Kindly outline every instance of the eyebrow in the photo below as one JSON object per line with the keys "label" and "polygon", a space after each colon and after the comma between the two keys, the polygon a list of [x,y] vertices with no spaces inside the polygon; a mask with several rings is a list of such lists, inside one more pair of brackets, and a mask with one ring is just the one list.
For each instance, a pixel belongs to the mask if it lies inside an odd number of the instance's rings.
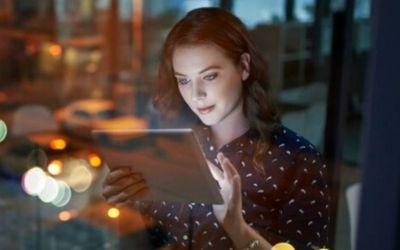
{"label": "eyebrow", "polygon": [[[204,69],[202,69],[202,70],[197,73],[200,74],[201,74],[211,69],[220,69],[221,67],[216,65],[213,65],[209,66]],[[187,75],[178,72],[174,72],[174,75],[185,76]]]}

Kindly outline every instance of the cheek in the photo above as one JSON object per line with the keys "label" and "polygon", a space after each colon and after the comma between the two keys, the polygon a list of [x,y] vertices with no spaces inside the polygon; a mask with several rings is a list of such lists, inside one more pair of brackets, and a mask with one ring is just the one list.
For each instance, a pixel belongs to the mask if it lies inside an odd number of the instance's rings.
{"label": "cheek", "polygon": [[228,98],[229,99],[234,99],[241,95],[242,89],[242,82],[240,78],[235,77],[231,77],[225,81],[225,84],[221,85],[221,86],[218,90],[218,94],[220,97],[224,97],[224,99]]}
{"label": "cheek", "polygon": [[191,94],[190,90],[188,89],[190,88],[181,88],[183,87],[179,88],[179,92],[185,103],[190,106]]}

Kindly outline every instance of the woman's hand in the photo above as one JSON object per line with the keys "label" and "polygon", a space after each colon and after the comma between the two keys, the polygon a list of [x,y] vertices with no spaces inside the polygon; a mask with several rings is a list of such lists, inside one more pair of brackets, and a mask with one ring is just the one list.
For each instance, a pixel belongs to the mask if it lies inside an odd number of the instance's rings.
{"label": "woman's hand", "polygon": [[149,190],[141,173],[133,171],[131,167],[114,167],[108,174],[105,179],[103,185],[103,195],[107,202],[115,206],[132,205],[137,198],[145,194]]}
{"label": "woman's hand", "polygon": [[208,161],[207,162],[214,178],[218,181],[220,188],[220,192],[224,202],[224,204],[220,205],[213,205],[214,213],[217,219],[223,226],[227,230],[237,228],[243,225],[244,221],[242,214],[242,205],[241,184],[241,180],[239,174],[228,158],[226,158],[221,152],[217,156],[223,171],[222,171],[212,163]]}
{"label": "woman's hand", "polygon": [[242,206],[241,183],[240,175],[230,161],[221,152],[217,156],[223,171],[222,171],[210,162],[208,160],[207,162],[214,178],[217,180],[220,186],[220,192],[224,201],[224,205],[213,205],[214,214],[225,230],[233,241],[236,248],[241,249],[247,248],[250,242],[257,241],[258,243],[257,249],[262,249],[269,250],[272,248],[271,244],[267,241],[256,231],[249,226],[245,221],[242,214]]}

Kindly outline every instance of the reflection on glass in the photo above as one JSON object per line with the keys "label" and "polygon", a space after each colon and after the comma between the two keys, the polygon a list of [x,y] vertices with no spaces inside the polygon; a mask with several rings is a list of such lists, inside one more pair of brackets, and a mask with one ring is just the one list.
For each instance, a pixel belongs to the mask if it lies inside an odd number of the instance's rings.
{"label": "reflection on glass", "polygon": [[48,172],[52,175],[58,175],[62,173],[63,165],[62,161],[58,160],[53,160],[48,166],[47,168]]}
{"label": "reflection on glass", "polygon": [[89,188],[92,183],[93,179],[93,176],[86,161],[81,159],[69,159],[65,164],[65,171],[67,171],[67,176],[65,180],[71,188],[75,191],[79,193],[81,193],[85,191]]}
{"label": "reflection on glass", "polygon": [[6,138],[7,134],[7,126],[3,120],[0,120],[0,143]]}
{"label": "reflection on glass", "polygon": [[114,219],[119,217],[120,213],[120,211],[116,208],[110,208],[107,212],[108,217],[109,217]]}
{"label": "reflection on glass", "polygon": [[71,198],[71,190],[69,186],[63,181],[58,180],[57,182],[59,189],[58,187],[58,192],[55,198],[51,201],[53,205],[57,206],[58,207],[62,207],[66,205],[67,205]]}
{"label": "reflection on glass", "polygon": [[46,175],[42,169],[38,167],[34,167],[30,169],[23,175],[22,182],[22,186],[25,192],[26,192],[31,195],[37,195],[41,193],[45,186]]}
{"label": "reflection on glass", "polygon": [[[101,195],[101,182],[106,171],[104,161],[94,149],[89,132],[95,128],[142,128],[162,126],[177,127],[192,121],[190,116],[185,114],[175,120],[161,120],[150,104],[150,92],[156,80],[159,51],[165,36],[175,22],[189,10],[204,6],[218,6],[223,0],[186,0],[182,1],[146,0],[133,1],[129,0],[55,0],[35,1],[16,0],[12,1],[0,1],[0,57],[4,63],[0,69],[0,182],[0,211],[5,219],[0,225],[0,230],[6,228],[6,237],[0,237],[0,245],[6,249],[12,244],[3,239],[18,239],[26,249],[68,249],[91,246],[96,250],[117,247],[122,228],[107,228],[107,220],[115,223],[121,221],[127,232],[139,232],[152,225],[140,226],[137,210],[130,210],[129,221],[124,210],[109,209]],[[306,137],[322,150],[328,91],[329,71],[331,39],[331,12],[323,16],[321,36],[321,58],[313,58],[316,30],[314,26],[316,0],[293,0],[293,21],[287,23],[285,1],[259,0],[232,0],[232,10],[250,29],[257,46],[268,60],[271,81],[281,108],[283,123]],[[355,0],[354,49],[355,62],[353,68],[354,80],[349,98],[351,107],[344,148],[343,191],[359,180],[359,132],[362,125],[361,110],[365,64],[368,60],[371,0]],[[339,232],[348,232],[345,209],[353,204],[343,203],[340,208]],[[348,236],[339,237],[338,247],[349,249]],[[77,242],[71,242],[68,235],[79,235]],[[109,104],[96,106],[100,102]],[[21,185],[25,193],[19,192]]]}
{"label": "reflection on glass", "polygon": [[45,176],[43,182],[44,180],[44,185],[42,190],[39,192],[38,196],[43,202],[48,203],[49,203],[55,200],[59,191],[59,186],[56,180],[53,178],[49,176]]}

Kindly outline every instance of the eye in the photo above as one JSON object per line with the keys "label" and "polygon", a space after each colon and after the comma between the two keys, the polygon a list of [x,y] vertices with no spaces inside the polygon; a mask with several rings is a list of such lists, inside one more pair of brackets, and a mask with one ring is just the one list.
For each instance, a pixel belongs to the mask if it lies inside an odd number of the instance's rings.
{"label": "eye", "polygon": [[185,85],[190,82],[190,80],[185,78],[178,78],[177,80],[178,84],[183,85]]}
{"label": "eye", "polygon": [[207,75],[202,79],[209,81],[211,81],[215,79],[218,75],[218,73],[214,73]]}

